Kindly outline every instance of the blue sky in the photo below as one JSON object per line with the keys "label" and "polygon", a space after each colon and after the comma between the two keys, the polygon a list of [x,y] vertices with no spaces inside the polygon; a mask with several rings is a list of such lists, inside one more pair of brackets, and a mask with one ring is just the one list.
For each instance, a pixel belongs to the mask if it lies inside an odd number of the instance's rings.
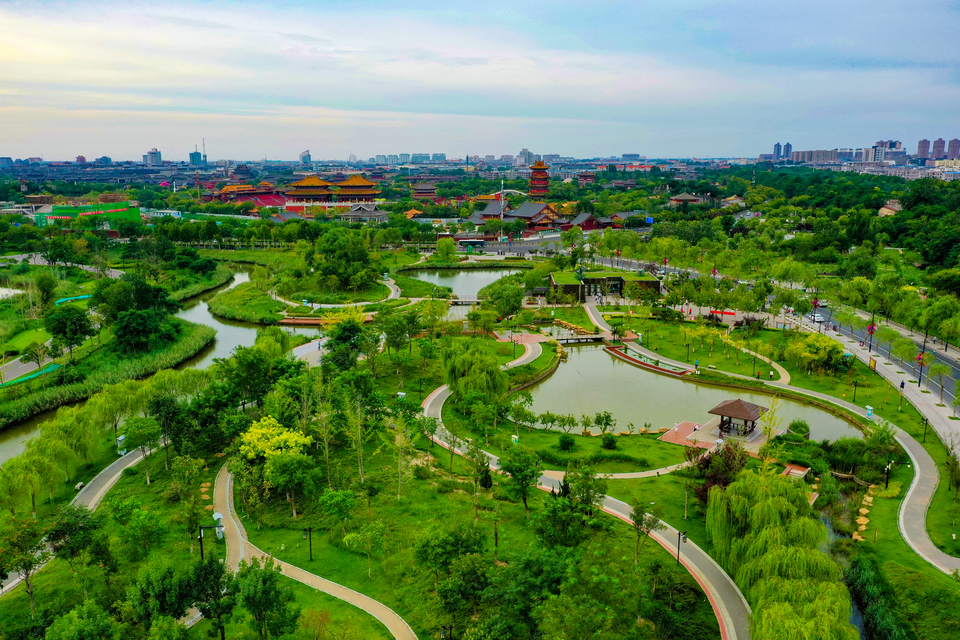
{"label": "blue sky", "polygon": [[754,156],[788,140],[798,149],[868,146],[878,139],[898,138],[914,151],[918,138],[960,137],[960,50],[954,42],[960,26],[960,4],[953,2],[875,2],[659,0],[633,3],[497,0],[479,3],[354,2],[8,2],[0,0],[0,156],[66,159],[79,155],[135,159],[156,145],[167,159],[183,159],[204,136],[210,158],[290,158],[309,148],[315,158],[369,157],[379,153],[444,151],[450,155],[515,153],[523,146],[540,153],[586,156],[633,152],[652,156]]}

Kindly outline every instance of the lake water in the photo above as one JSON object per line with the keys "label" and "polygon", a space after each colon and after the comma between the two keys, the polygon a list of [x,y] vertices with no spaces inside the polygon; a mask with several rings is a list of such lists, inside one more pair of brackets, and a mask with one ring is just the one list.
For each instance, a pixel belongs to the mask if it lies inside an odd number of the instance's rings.
{"label": "lake water", "polygon": [[0,287],[0,299],[8,298],[23,292],[19,289]]}
{"label": "lake water", "polygon": [[[551,377],[529,389],[533,399],[533,411],[540,413],[549,410],[557,414],[592,415],[600,411],[610,411],[617,420],[618,430],[631,422],[638,428],[649,421],[653,428],[673,427],[676,422],[689,421],[703,424],[713,417],[707,412],[722,401],[739,398],[766,407],[770,406],[771,396],[737,390],[705,386],[654,373],[631,365],[611,356],[599,346],[568,347],[568,358]],[[812,439],[818,440],[845,437],[860,437],[861,433],[847,422],[815,407],[781,399],[780,416],[784,430],[794,418],[805,420],[810,426]]]}
{"label": "lake water", "polygon": [[[218,293],[249,281],[249,272],[242,270],[237,272],[232,280],[219,287],[184,302],[182,310],[175,315],[188,321],[213,327],[218,331],[214,341],[191,358],[178,365],[177,369],[195,368],[204,369],[210,366],[216,358],[229,357],[237,346],[252,346],[255,342],[258,325],[228,320],[216,317],[208,309],[207,302]],[[55,415],[56,410],[41,413],[26,421],[0,430],[0,463],[22,452],[26,441],[38,433],[41,424]],[[314,328],[297,328],[289,327],[284,330],[316,338],[318,331]]]}
{"label": "lake water", "polygon": [[481,289],[507,275],[514,274],[517,270],[499,269],[475,269],[469,270],[447,269],[437,269],[439,270],[405,271],[402,275],[426,281],[441,286],[450,287],[456,296],[476,296]]}

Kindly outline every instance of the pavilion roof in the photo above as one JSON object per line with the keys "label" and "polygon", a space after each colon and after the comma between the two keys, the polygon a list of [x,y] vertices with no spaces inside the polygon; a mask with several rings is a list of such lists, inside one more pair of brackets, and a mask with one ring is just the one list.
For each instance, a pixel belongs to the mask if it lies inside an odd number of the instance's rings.
{"label": "pavilion roof", "polygon": [[543,170],[549,169],[549,165],[547,165],[541,160],[537,160],[533,165],[528,168],[532,169]]}
{"label": "pavilion roof", "polygon": [[309,176],[301,180],[290,184],[289,186],[298,188],[309,187],[327,187],[333,184],[324,180],[315,175]]}
{"label": "pavilion roof", "polygon": [[341,182],[337,183],[337,186],[342,187],[367,187],[376,186],[377,183],[366,179],[359,175],[354,175]]}
{"label": "pavilion roof", "polygon": [[684,192],[676,196],[671,197],[670,199],[676,201],[696,201],[700,200],[700,198],[691,194],[687,192]]}
{"label": "pavilion roof", "polygon": [[722,402],[712,409],[708,411],[709,414],[756,422],[762,414],[766,412],[768,408],[739,399],[735,399]]}

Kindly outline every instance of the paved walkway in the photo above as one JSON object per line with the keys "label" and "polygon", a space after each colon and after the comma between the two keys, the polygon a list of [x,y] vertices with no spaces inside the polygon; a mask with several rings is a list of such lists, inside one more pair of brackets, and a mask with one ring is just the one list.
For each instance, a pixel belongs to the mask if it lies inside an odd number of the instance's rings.
{"label": "paved walkway", "polygon": [[381,280],[387,286],[390,291],[389,295],[385,298],[381,300],[370,302],[362,302],[335,304],[331,304],[309,303],[303,306],[302,302],[296,302],[284,299],[271,290],[270,295],[273,299],[293,307],[307,306],[314,310],[322,308],[339,308],[355,306],[363,306],[382,303],[387,300],[398,299],[401,297],[401,290],[395,283],[393,279]]}
{"label": "paved walkway", "polygon": [[[44,266],[51,266],[50,263],[45,260],[38,254],[19,254],[10,256],[0,256],[8,260],[13,260],[20,262],[24,260],[28,260],[29,264]],[[104,271],[108,277],[114,278],[118,278],[125,274],[122,270],[108,268]],[[98,273],[95,267],[73,263],[66,263],[66,266],[71,266],[93,273]],[[58,266],[61,263],[58,263],[52,266]]]}
{"label": "paved walkway", "polygon": [[[692,542],[682,544],[679,560],[697,581],[706,594],[717,617],[721,632],[723,640],[750,640],[750,608],[742,594],[732,580],[709,555]],[[450,449],[449,441],[453,441],[454,452],[462,455],[466,443],[455,441],[445,429],[442,422],[442,406],[451,393],[447,386],[443,385],[428,396],[422,406],[426,416],[436,418],[440,425],[436,439],[440,445]],[[624,502],[606,495],[603,505],[603,510],[627,522],[631,522],[629,518],[631,506]],[[675,552],[678,530],[668,525],[664,533],[653,533],[653,538],[666,549]],[[505,368],[517,366],[536,360],[540,353],[532,353],[541,346],[535,342],[525,345],[529,350],[520,358],[507,364]],[[544,473],[539,480],[540,488],[546,490],[559,489],[559,480]],[[490,469],[499,470],[498,458],[488,453],[491,459]],[[644,474],[655,474],[657,470],[653,470]]]}
{"label": "paved walkway", "polygon": [[[394,637],[400,640],[417,640],[417,636],[409,625],[395,612],[385,605],[351,589],[284,562],[275,560],[275,564],[280,567],[283,574],[306,585],[345,601],[370,614],[382,623]],[[249,542],[245,531],[234,511],[232,476],[225,463],[217,475],[214,492],[214,509],[223,514],[224,537],[226,544],[226,564],[235,571],[240,560],[257,558],[266,559],[268,555]]]}
{"label": "paved walkway", "polygon": [[[71,502],[71,504],[83,505],[92,510],[96,509],[109,489],[113,487],[121,476],[123,470],[136,464],[143,458],[139,449],[126,454],[109,465],[80,490]],[[0,582],[0,596],[4,595],[21,582],[21,579],[12,573],[11,577]]]}

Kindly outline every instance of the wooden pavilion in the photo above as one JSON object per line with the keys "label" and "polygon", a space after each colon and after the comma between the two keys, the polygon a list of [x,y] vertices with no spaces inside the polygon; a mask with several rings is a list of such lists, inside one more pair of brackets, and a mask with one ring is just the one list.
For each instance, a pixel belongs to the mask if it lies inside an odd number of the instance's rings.
{"label": "wooden pavilion", "polygon": [[734,431],[737,435],[745,436],[754,431],[756,424],[768,408],[738,399],[724,401],[709,411],[708,414],[719,416],[720,420],[719,430],[721,434],[728,434]]}

